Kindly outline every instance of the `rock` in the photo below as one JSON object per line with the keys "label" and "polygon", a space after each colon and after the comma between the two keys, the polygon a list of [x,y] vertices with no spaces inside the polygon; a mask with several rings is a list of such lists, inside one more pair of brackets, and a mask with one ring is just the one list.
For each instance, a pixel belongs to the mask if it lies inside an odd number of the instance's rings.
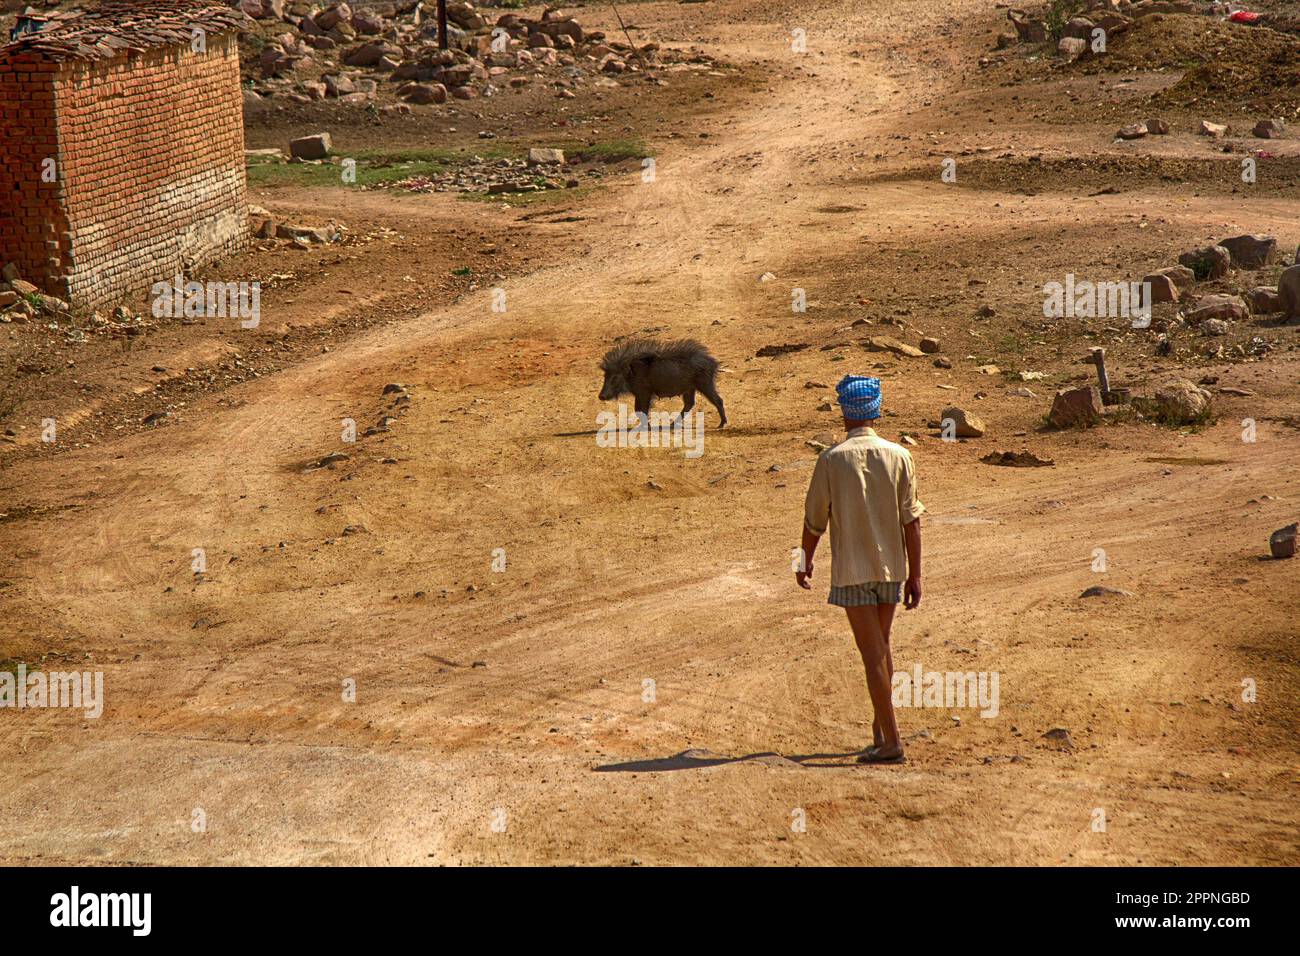
{"label": "rock", "polygon": [[1227,126],[1223,124],[1217,124],[1202,120],[1199,125],[1198,134],[1216,138],[1223,136],[1227,131]]}
{"label": "rock", "polygon": [[373,12],[367,11],[358,11],[351,17],[351,24],[358,34],[375,36],[381,34],[386,26],[384,18]]}
{"label": "rock", "polygon": [[1279,309],[1288,321],[1300,320],[1300,263],[1290,267],[1283,271],[1279,279],[1278,286]]}
{"label": "rock", "polygon": [[1072,62],[1078,59],[1088,48],[1087,42],[1081,39],[1072,37],[1064,37],[1059,41],[1057,49],[1059,54],[1068,62]]}
{"label": "rock", "polygon": [[959,438],[979,438],[985,434],[985,426],[981,419],[960,407],[952,406],[944,409],[940,419],[941,431],[947,432],[950,428],[954,429],[952,433]]}
{"label": "rock", "polygon": [[314,19],[315,25],[326,31],[333,29],[340,23],[349,22],[353,16],[351,8],[345,3],[338,3],[319,13],[315,14]]}
{"label": "rock", "polygon": [[1221,336],[1226,335],[1230,332],[1230,327],[1226,321],[1219,319],[1211,318],[1204,321],[1200,327],[1201,334],[1205,336]]}
{"label": "rock", "polygon": [[930,337],[925,337],[920,340],[919,347],[921,352],[927,354],[934,354],[940,352],[940,343],[937,339]]}
{"label": "rock", "polygon": [[1145,124],[1149,133],[1153,135],[1167,135],[1170,131],[1170,127],[1169,123],[1162,119],[1156,118],[1147,119]]}
{"label": "rock", "polygon": [[14,279],[9,282],[10,289],[22,297],[32,296],[39,293],[38,288],[32,283],[19,279]]}
{"label": "rock", "polygon": [[1196,280],[1195,274],[1192,269],[1182,265],[1160,268],[1156,274],[1163,275],[1171,279],[1181,293],[1186,293],[1194,288]]}
{"label": "rock", "polygon": [[1135,123],[1121,128],[1116,134],[1117,139],[1130,140],[1141,138],[1147,135],[1149,130],[1146,123]]}
{"label": "rock", "polygon": [[1049,458],[1042,458],[1027,450],[1019,452],[1006,451],[998,452],[992,452],[980,459],[983,463],[1000,466],[1011,467],[1043,467],[1054,466],[1054,460]]}
{"label": "rock", "polygon": [[566,162],[564,151],[560,149],[530,148],[528,152],[527,161],[529,165],[538,165],[555,163],[562,164]]}
{"label": "rock", "polygon": [[1207,417],[1211,408],[1211,396],[1208,391],[1184,379],[1175,379],[1159,387],[1152,398],[1142,403],[1154,414],[1167,423],[1178,425],[1197,423]]}
{"label": "rock", "polygon": [[338,236],[336,229],[332,226],[318,228],[285,224],[276,224],[275,229],[275,235],[280,238],[320,244],[326,244],[335,240]]}
{"label": "rock", "polygon": [[290,153],[293,158],[312,160],[326,158],[329,154],[332,146],[329,132],[324,132],[299,138],[289,141]]}
{"label": "rock", "polygon": [[481,30],[487,26],[486,21],[474,8],[469,2],[451,2],[446,4],[446,11],[448,19],[463,29],[469,31]]}
{"label": "rock", "polygon": [[1179,289],[1171,277],[1164,273],[1154,273],[1143,278],[1142,283],[1149,285],[1150,293],[1150,303],[1157,304],[1171,302],[1177,302],[1179,298]]}
{"label": "rock", "polygon": [[1085,41],[1090,39],[1095,25],[1093,21],[1084,17],[1074,17],[1067,22],[1062,29],[1062,37],[1081,39]]}
{"label": "rock", "polygon": [[1280,119],[1264,119],[1259,121],[1254,127],[1252,131],[1253,135],[1259,138],[1281,138],[1285,131],[1285,126],[1284,121]]}
{"label": "rock", "polygon": [[419,105],[444,103],[447,98],[447,90],[442,84],[438,83],[423,84],[419,83],[407,83],[397,88],[397,95],[407,102]]}
{"label": "rock", "polygon": [[796,343],[794,344],[768,345],[760,348],[756,353],[756,357],[774,357],[803,350],[809,347],[807,343]]}
{"label": "rock", "polygon": [[345,75],[330,75],[323,78],[326,95],[333,97],[338,97],[355,92],[356,88],[351,78]]}
{"label": "rock", "polygon": [[863,347],[869,351],[888,352],[906,357],[919,357],[924,354],[922,350],[886,336],[874,336],[863,343]]}
{"label": "rock", "polygon": [[1179,263],[1191,269],[1197,281],[1204,281],[1223,277],[1228,273],[1231,262],[1231,256],[1228,250],[1216,244],[1185,252],[1179,258]]}
{"label": "rock", "polygon": [[1060,429],[1091,426],[1101,421],[1103,408],[1102,398],[1099,390],[1095,385],[1077,388],[1058,390],[1047,419],[1053,427]]}
{"label": "rock", "polygon": [[0,290],[0,309],[6,308],[18,301],[19,296],[17,292],[10,290]]}
{"label": "rock", "polygon": [[370,67],[375,65],[386,56],[395,59],[401,55],[401,49],[380,40],[357,46],[343,55],[342,62],[350,66],[363,67]]}
{"label": "rock", "polygon": [[1252,314],[1259,315],[1272,314],[1281,311],[1281,303],[1278,291],[1275,287],[1261,286],[1252,289],[1246,296],[1246,300]]}
{"label": "rock", "polygon": [[1297,537],[1300,530],[1300,524],[1294,523],[1273,532],[1269,540],[1270,552],[1273,558],[1280,559],[1293,557],[1297,549]]}
{"label": "rock", "polygon": [[1126,590],[1113,588],[1099,585],[1095,585],[1086,589],[1081,593],[1080,598],[1103,597],[1132,597],[1133,593]]}
{"label": "rock", "polygon": [[1042,735],[1044,739],[1057,743],[1068,750],[1077,748],[1069,733],[1068,729],[1057,727],[1049,730]]}
{"label": "rock", "polygon": [[455,98],[465,100],[474,99],[478,97],[478,92],[473,87],[466,85],[458,86],[451,90],[451,95]]}
{"label": "rock", "polygon": [[1217,294],[1200,297],[1194,308],[1184,314],[1184,319],[1188,324],[1195,325],[1207,320],[1243,321],[1249,317],[1249,311],[1244,300],[1238,296]]}
{"label": "rock", "polygon": [[15,263],[7,262],[0,271],[0,278],[7,282],[13,282],[20,279],[21,275]]}
{"label": "rock", "polygon": [[1228,250],[1232,266],[1243,269],[1259,269],[1276,261],[1277,253],[1277,240],[1273,237],[1250,235],[1241,235],[1218,241],[1218,245]]}
{"label": "rock", "polygon": [[934,360],[934,367],[942,369],[952,369],[952,364],[950,360],[944,357],[939,357]]}
{"label": "rock", "polygon": [[1035,43],[1045,42],[1048,37],[1048,30],[1044,21],[1027,17],[1023,12],[1016,10],[1008,10],[1008,18],[1016,30],[1020,40],[1024,42]]}

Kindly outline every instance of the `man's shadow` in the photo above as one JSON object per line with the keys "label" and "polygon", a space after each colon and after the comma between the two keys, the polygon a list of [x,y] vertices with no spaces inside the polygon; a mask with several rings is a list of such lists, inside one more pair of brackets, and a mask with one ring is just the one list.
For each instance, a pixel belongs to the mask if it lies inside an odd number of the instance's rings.
{"label": "man's shadow", "polygon": [[597,772],[637,772],[651,773],[701,769],[709,767],[746,762],[757,762],[770,765],[795,765],[801,767],[828,768],[842,768],[854,765],[854,759],[864,752],[860,750],[844,753],[822,753],[786,756],[769,751],[735,757],[716,754],[706,750],[695,749],[682,752],[669,757],[602,765],[593,768]]}

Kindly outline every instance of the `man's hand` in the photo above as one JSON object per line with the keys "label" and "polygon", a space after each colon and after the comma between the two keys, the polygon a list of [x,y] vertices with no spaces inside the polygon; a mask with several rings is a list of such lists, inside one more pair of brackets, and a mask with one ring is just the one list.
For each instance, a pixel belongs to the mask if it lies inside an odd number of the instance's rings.
{"label": "man's hand", "polygon": [[921,600],[922,591],[919,577],[909,577],[906,581],[905,586],[904,607],[908,610],[915,609],[919,604]]}
{"label": "man's hand", "polygon": [[811,589],[811,585],[809,581],[813,574],[813,564],[809,561],[805,563],[805,570],[797,571],[795,574],[796,580],[799,586],[804,589]]}

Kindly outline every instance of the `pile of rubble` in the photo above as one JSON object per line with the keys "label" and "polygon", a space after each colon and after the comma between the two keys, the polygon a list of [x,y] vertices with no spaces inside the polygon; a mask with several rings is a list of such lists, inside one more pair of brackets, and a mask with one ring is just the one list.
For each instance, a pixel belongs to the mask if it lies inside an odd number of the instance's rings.
{"label": "pile of rubble", "polygon": [[0,323],[15,323],[22,324],[43,315],[53,317],[69,315],[69,304],[63,300],[43,293],[33,284],[22,279],[20,273],[15,264],[7,262],[0,271],[3,280],[0,284]]}
{"label": "pile of rubble", "polygon": [[[1060,15],[1050,5],[1034,13],[1015,8],[1008,9],[1008,19],[1014,30],[999,34],[995,45],[1000,51],[1020,43],[1054,43],[1060,56],[1070,62],[1105,52],[1107,41],[1128,30],[1135,20],[1156,14],[1179,14],[1227,19],[1237,11],[1227,2],[1197,2],[1189,0],[1082,0],[1075,8],[1078,12],[1063,23],[1053,20],[1054,15]],[[1269,24],[1271,18],[1267,14],[1242,22],[1252,26]]]}
{"label": "pile of rubble", "polygon": [[[435,176],[417,175],[400,180],[379,182],[374,188],[393,188],[422,193],[435,192],[466,192],[496,194],[539,192],[554,189],[577,187],[581,183],[568,172],[564,152],[557,149],[531,149],[527,159],[502,158],[489,161],[475,155],[469,163]],[[589,170],[588,175],[601,176],[600,170]]]}
{"label": "pile of rubble", "polygon": [[[340,1],[322,9],[303,0],[241,0],[241,8],[253,19],[263,21],[262,34],[250,42],[264,41],[260,49],[246,48],[245,64],[256,63],[252,88],[246,91],[247,103],[271,96],[297,102],[331,99],[354,105],[372,104],[381,89],[390,89],[404,104],[424,105],[493,95],[505,88],[522,89],[538,81],[549,84],[564,99],[590,75],[634,74],[654,80],[654,70],[669,63],[712,64],[706,56],[661,49],[653,42],[638,46],[607,39],[601,31],[586,31],[572,16],[548,7],[538,20],[507,12],[492,23],[469,2],[448,2],[448,49],[440,49],[437,22],[418,0],[376,3],[360,10]],[[275,33],[281,22],[294,29]]]}
{"label": "pile of rubble", "polygon": [[[1189,327],[1208,337],[1227,336],[1235,324],[1253,316],[1277,316],[1287,324],[1300,324],[1300,264],[1292,264],[1281,272],[1277,285],[1255,284],[1245,295],[1217,293],[1199,295],[1188,307],[1183,307],[1171,318],[1154,321],[1150,330],[1159,335],[1158,350],[1165,354],[1173,349],[1167,334],[1178,327]],[[1194,292],[1197,283],[1227,278],[1231,270],[1250,272],[1276,265],[1280,260],[1276,238],[1267,236],[1239,235],[1182,253],[1178,265],[1164,268],[1144,277],[1142,281],[1149,284],[1152,304],[1181,303]],[[1252,355],[1268,350],[1268,343],[1259,338],[1250,345]],[[1206,351],[1216,355],[1222,350],[1211,345]],[[1299,248],[1295,262],[1300,262]]]}

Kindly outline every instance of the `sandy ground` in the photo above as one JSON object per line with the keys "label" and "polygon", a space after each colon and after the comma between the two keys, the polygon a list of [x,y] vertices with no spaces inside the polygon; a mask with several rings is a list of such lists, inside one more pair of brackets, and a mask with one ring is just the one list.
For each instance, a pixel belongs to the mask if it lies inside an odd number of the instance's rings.
{"label": "sandy ground", "polygon": [[[769,79],[682,137],[656,142],[656,180],[629,174],[583,202],[580,215],[518,220],[519,211],[419,196],[430,217],[528,231],[541,256],[506,279],[507,312],[492,312],[491,289],[461,290],[445,305],[362,332],[281,370],[197,401],[168,426],[51,456],[17,456],[0,476],[2,604],[11,657],[104,671],[108,705],[98,721],[64,711],[7,711],[1,720],[0,861],[10,863],[541,864],[1296,864],[1297,562],[1264,560],[1268,532],[1299,517],[1300,331],[1268,328],[1280,344],[1261,362],[1162,360],[1138,337],[1042,328],[1040,284],[1065,274],[1138,275],[1210,235],[1255,231],[1297,242],[1293,194],[1149,181],[1107,196],[1065,180],[1031,191],[942,184],[936,157],[989,147],[988,157],[1124,155],[1097,124],[1060,125],[1019,112],[974,66],[1002,13],[978,1],[781,4],[636,5],[637,24],[685,35]],[[894,626],[896,667],[1000,674],[1000,715],[933,707],[899,711],[910,762],[881,769],[853,764],[871,729],[864,679],[842,613],[824,603],[830,565],[821,557],[814,593],[797,590],[789,568],[816,436],[836,433],[825,386],[850,369],[885,378],[885,437],[912,431],[925,505],[925,598]],[[615,335],[647,329],[702,338],[722,360],[730,426],[719,432],[711,407],[702,458],[671,449],[599,449],[594,439],[599,356]],[[1082,379],[1078,355],[1100,341],[1121,357],[1121,379],[1138,386],[1176,369],[1252,393],[1219,396],[1219,420],[1188,434],[1137,422],[1063,433],[1040,430],[1051,389],[1030,400],[974,367],[1008,336],[1020,338],[1005,362]],[[955,368],[862,351],[857,317],[875,334],[939,336]],[[979,411],[989,437],[945,444],[924,426],[951,402]],[[390,196],[289,196],[267,199],[380,220]],[[1004,470],[978,462],[987,451],[1023,447],[1056,459],[1054,468]],[[356,265],[386,295],[409,266],[362,254]],[[342,444],[342,418],[367,426],[390,410],[391,432]],[[1153,146],[1174,157],[1208,155],[1190,134]],[[761,345],[810,342],[790,357],[754,358]],[[1129,598],[1080,599],[1094,583],[1133,591]],[[392,409],[387,382],[406,384],[412,402]],[[809,54],[788,52],[792,28],[808,30]],[[335,450],[352,456],[330,469],[303,466]],[[807,289],[808,313],[790,312],[793,287]],[[191,574],[192,549],[206,550],[208,573]],[[1242,442],[1242,418],[1258,421],[1258,442]],[[1068,727],[1073,750],[1042,736]],[[874,327],[903,310],[908,329]]]}

